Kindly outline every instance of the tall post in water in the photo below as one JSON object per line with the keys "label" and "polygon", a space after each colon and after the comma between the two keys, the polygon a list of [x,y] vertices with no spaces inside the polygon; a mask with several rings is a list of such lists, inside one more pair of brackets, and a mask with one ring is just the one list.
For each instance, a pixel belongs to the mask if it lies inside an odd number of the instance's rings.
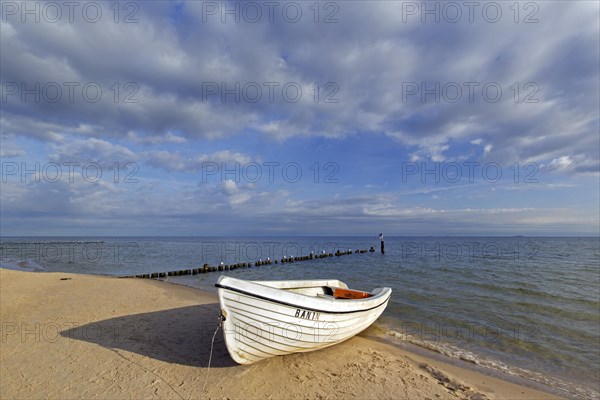
{"label": "tall post in water", "polygon": [[383,233],[381,233],[379,234],[379,238],[381,245],[381,254],[385,254],[384,244],[384,240]]}

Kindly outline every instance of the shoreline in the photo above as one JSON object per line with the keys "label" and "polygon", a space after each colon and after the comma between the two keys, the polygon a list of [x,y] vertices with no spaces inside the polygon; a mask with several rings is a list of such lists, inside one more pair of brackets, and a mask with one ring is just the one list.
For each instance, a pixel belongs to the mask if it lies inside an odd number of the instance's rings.
{"label": "shoreline", "polygon": [[409,341],[400,340],[393,336],[386,334],[384,336],[370,335],[367,337],[371,340],[387,344],[400,349],[409,353],[415,358],[419,357],[440,363],[450,368],[456,368],[463,370],[471,371],[489,377],[542,392],[560,398],[570,398],[573,394],[555,388],[538,381],[515,374],[509,374],[498,369],[494,369],[471,360],[463,358],[458,358],[447,355],[440,351],[430,348],[421,346],[408,340]]}
{"label": "shoreline", "polygon": [[[220,331],[216,334],[210,371],[206,369],[212,337],[218,322],[218,298],[212,293],[170,282],[128,279],[106,276],[49,272],[42,274],[0,269],[0,314],[2,351],[0,355],[1,398],[98,398],[102,397],[233,398],[328,398],[334,397],[377,398],[551,399],[559,396],[521,385],[360,335],[338,345],[314,352],[277,357],[248,366],[237,365],[229,357]],[[206,391],[201,391],[208,373]]]}

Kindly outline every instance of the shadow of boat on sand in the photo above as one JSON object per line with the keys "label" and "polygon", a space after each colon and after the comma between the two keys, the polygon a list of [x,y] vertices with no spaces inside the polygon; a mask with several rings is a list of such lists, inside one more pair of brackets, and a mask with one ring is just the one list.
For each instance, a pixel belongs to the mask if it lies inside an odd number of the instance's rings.
{"label": "shadow of boat on sand", "polygon": [[[200,367],[206,367],[208,363],[212,337],[218,325],[219,304],[208,304],[123,316],[95,322],[62,331],[61,335],[72,340],[79,340],[97,344],[110,349],[120,349],[139,354],[154,359],[177,364]],[[211,367],[229,367],[238,365],[230,358],[224,342],[222,331],[218,331],[215,338]]]}

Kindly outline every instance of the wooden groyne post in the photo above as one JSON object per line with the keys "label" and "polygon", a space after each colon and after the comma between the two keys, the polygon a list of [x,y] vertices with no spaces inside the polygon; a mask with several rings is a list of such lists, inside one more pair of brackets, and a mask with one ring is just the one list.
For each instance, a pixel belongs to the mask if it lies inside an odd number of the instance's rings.
{"label": "wooden groyne post", "polygon": [[[147,274],[143,274],[124,276],[120,278],[132,278],[157,279],[175,276],[194,275],[218,271],[228,271],[240,268],[248,268],[266,265],[290,263],[314,260],[325,258],[356,254],[375,253],[375,249],[372,245],[369,250],[365,249],[357,249],[353,252],[351,249],[345,250],[338,250],[334,253],[327,253],[323,251],[319,255],[312,252],[308,255],[302,256],[284,256],[279,260],[271,260],[271,257],[264,260],[260,259],[254,263],[248,262],[226,265],[222,262],[217,266],[211,266],[205,262],[202,267],[197,268]],[[383,252],[383,240],[382,242],[382,254]]]}

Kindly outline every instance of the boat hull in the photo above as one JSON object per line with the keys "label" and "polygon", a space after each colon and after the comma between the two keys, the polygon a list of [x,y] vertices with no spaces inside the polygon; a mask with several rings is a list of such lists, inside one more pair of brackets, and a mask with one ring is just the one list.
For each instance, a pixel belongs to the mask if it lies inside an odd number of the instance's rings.
{"label": "boat hull", "polygon": [[[313,351],[334,345],[350,338],[367,328],[377,319],[386,308],[391,292],[390,288],[376,289],[368,299],[352,300],[337,300],[327,296],[310,296],[276,287],[289,285],[290,281],[272,282],[252,282],[222,276],[217,284],[223,320],[222,326],[227,348],[234,361],[241,364],[249,364],[271,357],[293,353]],[[298,286],[315,287],[335,285],[346,287],[342,282],[332,281],[296,281],[292,283]]]}

